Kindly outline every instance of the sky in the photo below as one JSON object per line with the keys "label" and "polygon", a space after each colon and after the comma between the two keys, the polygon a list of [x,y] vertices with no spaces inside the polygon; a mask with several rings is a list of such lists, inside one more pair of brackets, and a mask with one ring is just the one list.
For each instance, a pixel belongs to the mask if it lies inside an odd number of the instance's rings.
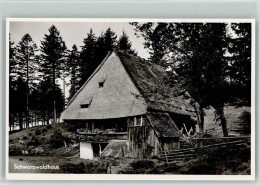
{"label": "sky", "polygon": [[16,45],[26,33],[30,34],[33,40],[39,48],[41,40],[43,40],[44,34],[49,34],[48,29],[54,24],[59,31],[65,42],[68,49],[72,49],[72,44],[76,44],[80,50],[80,46],[83,46],[83,41],[87,36],[87,35],[92,27],[93,32],[96,36],[100,36],[101,32],[105,32],[107,28],[111,28],[115,32],[118,37],[117,40],[122,34],[123,29],[129,37],[129,39],[132,43],[132,48],[136,50],[139,56],[146,59],[149,57],[148,51],[144,48],[143,44],[144,40],[142,37],[137,38],[136,34],[135,36],[134,26],[132,26],[127,22],[23,22],[19,22],[11,21],[9,30],[11,35],[11,41],[13,41]]}
{"label": "sky", "polygon": [[[17,44],[26,33],[30,34],[33,40],[37,45],[39,47],[44,38],[44,34],[49,34],[48,29],[54,24],[59,31],[62,37],[66,44],[67,48],[71,50],[73,45],[76,44],[80,51],[80,46],[83,46],[83,41],[87,36],[87,32],[88,34],[91,28],[96,36],[100,36],[101,32],[105,32],[108,27],[115,32],[118,37],[117,40],[122,34],[123,29],[127,34],[132,44],[132,48],[135,49],[140,57],[147,59],[149,56],[148,50],[144,48],[143,44],[144,42],[144,38],[135,36],[134,26],[132,26],[127,22],[110,22],[106,21],[102,22],[95,22],[91,21],[87,22],[83,21],[76,22],[68,21],[58,21],[60,22],[55,21],[51,22],[47,21],[37,21],[39,22],[34,21],[10,21],[9,30],[11,37],[11,41]],[[65,93],[66,97],[68,97],[69,93],[68,94],[69,88],[66,88]],[[59,83],[63,88],[63,83],[59,79]],[[230,30],[229,28],[229,33],[232,34]],[[68,79],[66,83],[69,81]]]}
{"label": "sky", "polygon": [[[96,36],[100,36],[101,32],[105,32],[107,28],[111,27],[111,30],[115,32],[118,37],[117,40],[122,34],[123,29],[129,37],[132,44],[132,48],[136,50],[139,56],[146,59],[149,57],[148,51],[143,46],[144,39],[135,35],[134,27],[127,22],[50,22],[14,21],[10,21],[9,30],[12,42],[16,45],[27,32],[39,48],[42,40],[43,42],[44,34],[49,34],[48,29],[54,24],[59,31],[65,42],[67,48],[71,50],[73,45],[76,44],[80,51],[80,46],[83,46],[83,41],[87,36],[87,32],[88,34],[91,28]],[[65,93],[66,99],[69,95],[69,87],[65,87],[65,91],[63,88],[63,81],[60,79],[58,79],[57,82]],[[65,79],[67,84],[69,81],[69,79]]]}

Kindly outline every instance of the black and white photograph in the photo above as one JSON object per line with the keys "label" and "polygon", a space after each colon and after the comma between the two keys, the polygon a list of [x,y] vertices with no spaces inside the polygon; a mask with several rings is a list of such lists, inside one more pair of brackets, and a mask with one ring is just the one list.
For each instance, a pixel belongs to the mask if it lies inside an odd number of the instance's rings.
{"label": "black and white photograph", "polygon": [[245,180],[254,178],[255,168],[255,93],[255,68],[255,24],[254,19],[136,19],[73,19],[9,18],[7,22],[6,44],[7,54],[6,68],[8,81],[7,92],[7,118],[6,122],[7,146],[6,174],[12,179],[22,174],[24,178],[37,177],[47,180],[55,174],[59,179],[75,179],[79,178],[100,180],[104,177],[116,180],[121,177],[127,179],[133,178],[140,179],[209,179]]}

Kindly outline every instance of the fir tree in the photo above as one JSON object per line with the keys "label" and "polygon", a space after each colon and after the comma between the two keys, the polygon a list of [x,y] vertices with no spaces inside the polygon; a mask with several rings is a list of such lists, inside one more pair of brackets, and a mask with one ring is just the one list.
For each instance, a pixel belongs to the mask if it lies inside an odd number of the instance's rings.
{"label": "fir tree", "polygon": [[229,96],[226,88],[227,84],[226,78],[227,72],[227,62],[224,56],[225,51],[227,47],[226,34],[226,25],[221,23],[217,24],[189,23],[146,23],[142,24],[136,23],[130,23],[136,27],[136,31],[142,35],[145,39],[145,46],[150,49],[151,61],[166,67],[170,66],[177,75],[174,75],[174,83],[178,79],[177,83],[179,83],[184,89],[188,91],[191,96],[198,104],[197,111],[200,124],[200,132],[203,132],[204,118],[204,108],[211,105],[215,108],[216,116],[221,123],[224,137],[228,135],[225,116],[223,111],[224,103],[229,101]]}
{"label": "fir tree", "polygon": [[229,75],[232,86],[233,91],[233,95],[236,95],[236,100],[243,101],[247,104],[250,105],[251,99],[251,90],[250,92],[251,86],[251,24],[249,23],[232,23],[231,25],[231,29],[235,32],[235,36],[230,36],[229,39],[229,45],[228,50],[231,54],[232,55],[228,57],[229,59]]}
{"label": "fir tree", "polygon": [[79,60],[79,53],[76,45],[73,45],[72,48],[72,50],[68,58],[68,65],[70,72],[70,88],[69,92],[70,94],[68,100],[70,100],[74,95],[80,87],[79,82],[80,69]]}
{"label": "fir tree", "polygon": [[132,45],[131,40],[130,42],[128,35],[124,32],[126,31],[123,31],[121,36],[120,36],[119,40],[117,44],[117,46],[119,50],[123,50],[128,52],[132,54],[135,54],[134,50],[131,49]]}
{"label": "fir tree", "polygon": [[107,53],[106,49],[105,48],[105,38],[104,33],[100,33],[102,34],[96,39],[95,52],[95,57],[96,61],[100,64],[105,57],[106,57]]}
{"label": "fir tree", "polygon": [[37,48],[36,44],[33,41],[30,35],[27,32],[27,35],[26,33],[18,44],[16,48],[17,48],[16,57],[17,62],[19,66],[20,71],[19,72],[22,79],[25,79],[26,83],[26,127],[29,127],[29,95],[30,91],[29,84],[31,84],[32,80],[31,78],[35,73],[36,67],[35,63],[36,59],[35,52]]}
{"label": "fir tree", "polygon": [[115,32],[112,31],[111,28],[108,28],[105,33],[104,36],[104,45],[105,43],[104,51],[106,54],[110,51],[112,51],[116,46],[116,42],[117,34],[116,36]]}
{"label": "fir tree", "polygon": [[92,30],[91,28],[90,31],[87,35],[87,39],[86,37],[83,42],[85,44],[82,46],[82,50],[80,54],[80,76],[81,80],[80,81],[80,85],[84,85],[83,84],[93,72],[95,70],[99,63],[95,60],[95,51],[96,39],[95,35]]}
{"label": "fir tree", "polygon": [[64,69],[64,63],[66,58],[65,53],[67,48],[66,47],[65,43],[60,35],[60,33],[54,25],[52,26],[51,26],[49,30],[49,35],[45,34],[44,39],[41,43],[42,44],[41,48],[42,54],[42,71],[44,75],[45,81],[51,81],[52,86],[53,90],[53,94],[52,98],[53,106],[52,104],[53,110],[53,122],[56,123],[56,102],[54,94],[55,92],[55,86],[56,88],[55,81],[56,79],[61,77],[61,74]]}

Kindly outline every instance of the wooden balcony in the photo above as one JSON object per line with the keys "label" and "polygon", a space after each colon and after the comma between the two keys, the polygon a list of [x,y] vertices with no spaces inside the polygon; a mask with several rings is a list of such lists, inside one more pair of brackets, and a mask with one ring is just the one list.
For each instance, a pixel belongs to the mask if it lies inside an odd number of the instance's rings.
{"label": "wooden balcony", "polygon": [[122,140],[126,140],[127,138],[127,132],[121,132],[111,129],[101,130],[97,129],[93,130],[82,129],[78,129],[77,132],[77,136],[80,141],[92,142],[105,143],[109,142],[111,140],[115,139]]}

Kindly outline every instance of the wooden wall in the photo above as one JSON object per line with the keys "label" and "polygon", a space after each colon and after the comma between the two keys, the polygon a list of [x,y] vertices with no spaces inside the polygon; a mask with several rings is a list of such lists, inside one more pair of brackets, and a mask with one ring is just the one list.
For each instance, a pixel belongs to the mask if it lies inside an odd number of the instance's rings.
{"label": "wooden wall", "polygon": [[153,150],[151,154],[151,156],[159,155],[161,152],[161,150],[175,150],[180,148],[179,143],[179,138],[158,138],[156,134],[145,115],[143,115],[142,118],[142,126],[134,126],[134,117],[132,117],[128,118],[127,123],[128,123],[127,130],[128,149],[129,157],[138,158],[143,158],[149,149],[153,148]]}

